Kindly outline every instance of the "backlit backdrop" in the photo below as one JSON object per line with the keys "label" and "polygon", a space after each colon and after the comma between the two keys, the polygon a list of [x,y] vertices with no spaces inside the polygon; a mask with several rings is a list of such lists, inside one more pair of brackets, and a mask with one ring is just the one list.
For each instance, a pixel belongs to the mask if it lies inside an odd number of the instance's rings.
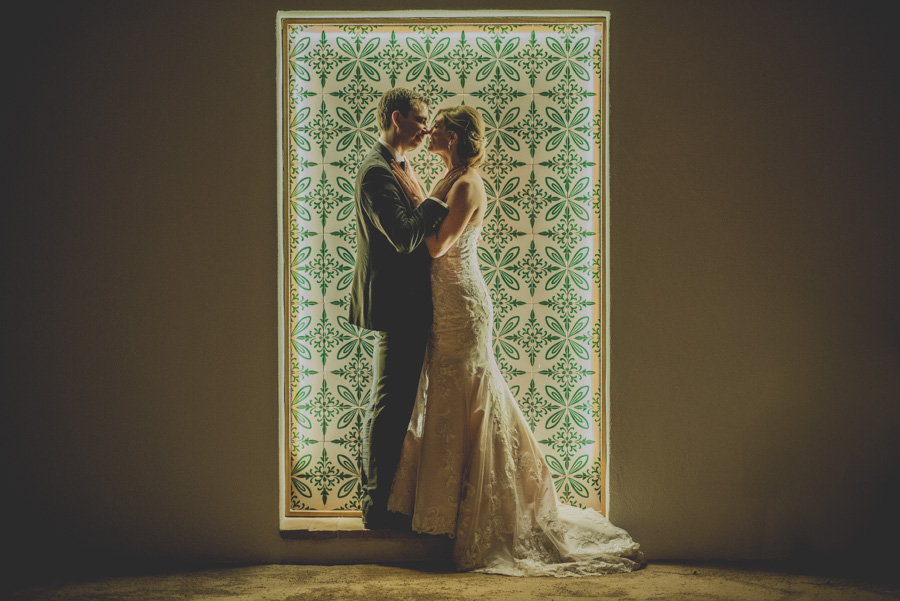
{"label": "backlit backdrop", "polygon": [[[396,85],[417,89],[431,100],[432,114],[442,106],[465,104],[478,108],[486,125],[486,160],[481,167],[490,203],[479,243],[479,260],[494,305],[494,349],[498,364],[543,448],[562,502],[602,509],[604,477],[601,437],[604,402],[602,377],[604,260],[602,236],[605,176],[603,67],[605,21],[586,23],[441,23],[413,26],[376,22],[360,24],[285,21],[282,28],[284,285],[285,371],[285,467],[286,515],[351,515],[359,510],[361,432],[370,390],[373,337],[346,320],[356,247],[353,190],[357,169],[378,136],[375,108],[381,93]],[[411,165],[427,189],[442,175],[443,163],[422,149],[411,155]]]}

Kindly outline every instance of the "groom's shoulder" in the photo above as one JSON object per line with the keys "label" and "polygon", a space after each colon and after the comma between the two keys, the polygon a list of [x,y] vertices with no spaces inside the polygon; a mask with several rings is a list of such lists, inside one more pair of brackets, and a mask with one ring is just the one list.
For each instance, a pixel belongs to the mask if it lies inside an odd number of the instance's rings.
{"label": "groom's shoulder", "polygon": [[385,170],[389,172],[391,171],[386,161],[380,153],[373,151],[367,155],[360,165],[358,173],[359,178],[366,176],[371,170]]}

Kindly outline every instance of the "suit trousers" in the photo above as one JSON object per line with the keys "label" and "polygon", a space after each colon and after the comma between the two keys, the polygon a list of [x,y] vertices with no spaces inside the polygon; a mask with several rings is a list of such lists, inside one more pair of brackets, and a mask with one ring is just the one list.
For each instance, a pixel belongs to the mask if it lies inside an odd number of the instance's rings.
{"label": "suit trousers", "polygon": [[363,431],[362,458],[362,481],[363,487],[362,510],[365,523],[374,525],[382,523],[390,517],[387,511],[387,505],[406,433],[414,406],[425,353],[429,326],[410,326],[406,332],[375,332],[372,391]]}

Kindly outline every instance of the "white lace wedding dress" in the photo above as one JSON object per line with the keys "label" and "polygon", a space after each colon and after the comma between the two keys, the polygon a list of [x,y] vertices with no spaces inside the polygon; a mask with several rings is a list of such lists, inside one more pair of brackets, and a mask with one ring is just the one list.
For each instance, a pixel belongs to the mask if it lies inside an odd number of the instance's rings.
{"label": "white lace wedding dress", "polygon": [[557,500],[550,472],[539,446],[494,360],[491,341],[492,305],[477,262],[476,243],[480,228],[468,225],[453,248],[432,263],[434,319],[415,406],[389,502],[388,508],[411,516],[414,531],[455,537],[453,557],[458,569],[524,576],[538,575],[571,576],[630,571],[639,567],[642,557],[638,543],[596,511],[563,505]]}

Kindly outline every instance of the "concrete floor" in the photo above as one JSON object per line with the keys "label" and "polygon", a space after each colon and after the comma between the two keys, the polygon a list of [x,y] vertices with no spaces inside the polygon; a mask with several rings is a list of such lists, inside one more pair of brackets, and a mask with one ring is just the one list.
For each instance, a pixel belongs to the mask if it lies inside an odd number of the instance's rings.
{"label": "concrete floor", "polygon": [[795,574],[758,568],[699,565],[680,563],[654,563],[635,573],[584,578],[520,578],[452,572],[444,564],[311,566],[301,565],[271,565],[208,570],[136,577],[119,577],[22,588],[5,597],[13,601],[118,601],[245,600],[324,601],[350,599],[386,601],[429,600],[458,600],[489,601],[510,599],[526,601],[559,601],[580,599],[653,600],[681,599],[760,601],[791,599],[831,601],[900,599],[900,585]]}

